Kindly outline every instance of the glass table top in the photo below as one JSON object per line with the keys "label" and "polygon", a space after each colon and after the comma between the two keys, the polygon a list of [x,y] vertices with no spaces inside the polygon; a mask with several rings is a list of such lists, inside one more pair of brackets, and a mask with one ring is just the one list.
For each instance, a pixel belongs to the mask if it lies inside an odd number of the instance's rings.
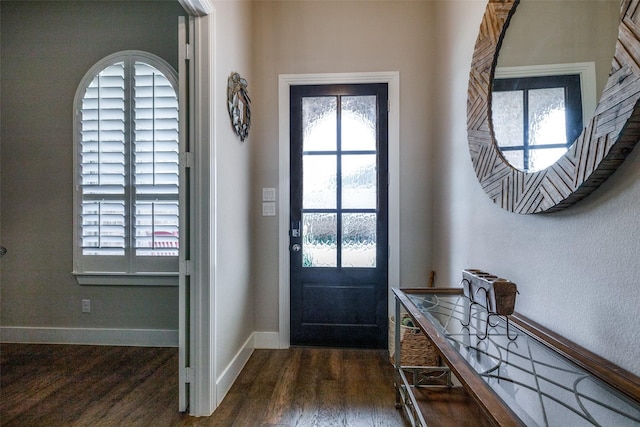
{"label": "glass table top", "polygon": [[407,298],[423,314],[514,413],[528,426],[578,426],[589,425],[612,426],[640,426],[640,403],[629,398],[590,373],[519,329],[512,321],[508,324],[503,316],[491,316],[488,329],[486,309],[476,305],[471,307],[468,299],[462,295],[434,294],[416,294],[406,293]]}

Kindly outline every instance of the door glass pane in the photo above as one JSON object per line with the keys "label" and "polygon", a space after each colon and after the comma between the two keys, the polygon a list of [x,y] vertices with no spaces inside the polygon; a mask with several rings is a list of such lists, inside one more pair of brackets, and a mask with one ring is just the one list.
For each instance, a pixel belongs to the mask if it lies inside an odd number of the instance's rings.
{"label": "door glass pane", "polygon": [[336,178],[337,174],[336,169],[336,155],[303,155],[303,209],[332,209],[336,207]]}
{"label": "door glass pane", "polygon": [[342,97],[341,113],[341,122],[342,126],[341,133],[342,150],[376,150],[376,116],[377,108],[375,95],[370,96],[346,96]]}
{"label": "door glass pane", "polygon": [[502,151],[501,153],[505,160],[511,165],[517,169],[521,170],[525,170],[524,163],[524,152],[521,148],[516,150]]}
{"label": "door glass pane", "polygon": [[529,137],[531,145],[540,144],[566,144],[566,137],[565,90],[562,86],[558,88],[539,89],[529,90]]}
{"label": "door glass pane", "polygon": [[546,168],[554,164],[561,157],[566,153],[567,149],[565,148],[548,148],[544,149],[531,149],[529,152],[529,162],[530,170],[538,171]]}
{"label": "door glass pane", "polygon": [[347,213],[342,215],[342,267],[376,267],[376,223],[377,215],[374,213]]}
{"label": "door glass pane", "polygon": [[[494,124],[494,131],[497,144],[501,147],[516,146],[522,146],[524,141],[524,118],[523,91],[494,91],[492,94],[492,121]],[[502,153],[506,156],[506,152]]]}
{"label": "door glass pane", "polygon": [[303,250],[302,259],[303,267],[337,267],[337,215],[334,213],[303,213],[302,235],[303,245]]}
{"label": "door glass pane", "polygon": [[377,197],[376,155],[342,155],[342,207],[346,209],[375,209],[377,205],[376,201]]}
{"label": "door glass pane", "polygon": [[334,95],[329,97],[306,97],[302,99],[302,129],[303,136],[302,147],[303,151],[335,151],[337,146],[337,99]]}

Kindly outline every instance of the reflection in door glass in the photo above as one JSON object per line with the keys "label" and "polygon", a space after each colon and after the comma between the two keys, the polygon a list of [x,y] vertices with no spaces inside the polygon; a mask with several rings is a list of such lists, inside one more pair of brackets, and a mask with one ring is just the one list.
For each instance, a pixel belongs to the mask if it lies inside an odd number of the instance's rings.
{"label": "reflection in door glass", "polygon": [[343,150],[376,150],[376,117],[377,109],[376,105],[377,97],[373,95],[368,96],[345,96],[341,97],[341,141]]}
{"label": "reflection in door glass", "polygon": [[[496,141],[499,147],[522,146],[524,138],[524,110],[523,91],[519,90],[511,91],[494,91],[492,94],[492,120],[494,124],[493,128]],[[518,168],[522,170],[522,167],[514,163],[510,163]],[[506,151],[502,153],[506,156]]]}
{"label": "reflection in door glass", "polygon": [[377,197],[376,158],[376,154],[369,154],[365,155],[342,155],[342,207],[346,209],[375,209],[377,205],[376,201]]}
{"label": "reflection in door glass", "polygon": [[529,111],[530,145],[543,144],[566,144],[566,110],[565,103],[564,88],[548,88],[548,89],[529,90]]}
{"label": "reflection in door glass", "polygon": [[514,167],[519,170],[525,170],[524,165],[524,150],[515,150],[513,151],[502,151],[502,155],[507,162]]}
{"label": "reflection in door glass", "polygon": [[303,205],[304,209],[336,209],[336,155],[303,155]]}
{"label": "reflection in door glass", "polygon": [[559,144],[567,144],[567,134],[565,92],[564,88],[546,88],[546,89],[529,90],[529,144],[532,148],[529,154],[529,171],[536,171],[544,169],[554,164],[566,152],[567,148],[534,149],[536,145]]}
{"label": "reflection in door glass", "polygon": [[347,213],[342,215],[342,267],[376,267],[376,223],[377,215],[374,213]]}
{"label": "reflection in door glass", "polygon": [[552,165],[561,157],[566,153],[567,149],[565,148],[550,148],[548,149],[531,149],[529,153],[529,161],[532,166],[535,170],[539,170],[544,169]]}
{"label": "reflection in door glass", "polygon": [[302,235],[303,243],[303,252],[302,256],[303,260],[303,267],[337,267],[337,215],[334,213],[303,213]]}
{"label": "reflection in door glass", "polygon": [[327,97],[306,97],[302,99],[302,115],[303,143],[302,147],[303,151],[331,151],[336,150],[337,144],[337,98],[333,96]]}

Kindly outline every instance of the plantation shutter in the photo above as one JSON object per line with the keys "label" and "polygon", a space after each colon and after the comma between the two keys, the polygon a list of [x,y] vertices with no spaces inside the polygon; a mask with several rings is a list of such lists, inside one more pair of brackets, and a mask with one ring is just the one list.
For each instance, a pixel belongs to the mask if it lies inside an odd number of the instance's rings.
{"label": "plantation shutter", "polygon": [[83,255],[124,255],[126,244],[126,210],[125,205],[126,163],[125,159],[126,147],[125,74],[124,61],[107,67],[91,81],[82,100],[81,115],[81,182],[83,202],[81,212],[82,231],[81,236]]}
{"label": "plantation shutter", "polygon": [[176,92],[165,76],[152,66],[139,62],[135,62],[134,107],[134,169],[135,191],[135,246],[137,255],[154,256],[178,256],[178,207],[179,157],[178,101]]}
{"label": "plantation shutter", "polygon": [[[125,52],[105,59],[103,68],[96,64],[96,74],[85,76],[85,88],[79,88],[76,103],[78,110],[77,152],[78,238],[76,270],[80,272],[109,272],[128,273],[177,271],[177,259],[179,248],[179,155],[178,99],[174,83],[175,77],[168,65],[153,59],[151,55]],[[157,68],[167,69],[168,75]]]}

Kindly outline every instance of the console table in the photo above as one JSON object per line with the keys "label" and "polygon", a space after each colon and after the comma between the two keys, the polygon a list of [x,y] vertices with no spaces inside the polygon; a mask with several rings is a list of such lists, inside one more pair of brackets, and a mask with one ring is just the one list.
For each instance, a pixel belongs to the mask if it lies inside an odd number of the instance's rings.
{"label": "console table", "polygon": [[[400,319],[403,312],[409,313],[414,322],[433,343],[442,361],[441,366],[418,367],[400,366],[400,322],[395,322],[396,405],[403,408],[413,426],[457,425],[538,426],[640,426],[640,378],[613,365],[596,355],[568,341],[517,313],[507,317],[487,317],[486,309],[470,304],[460,288],[395,289],[395,318]],[[486,321],[491,322],[485,339]]]}

